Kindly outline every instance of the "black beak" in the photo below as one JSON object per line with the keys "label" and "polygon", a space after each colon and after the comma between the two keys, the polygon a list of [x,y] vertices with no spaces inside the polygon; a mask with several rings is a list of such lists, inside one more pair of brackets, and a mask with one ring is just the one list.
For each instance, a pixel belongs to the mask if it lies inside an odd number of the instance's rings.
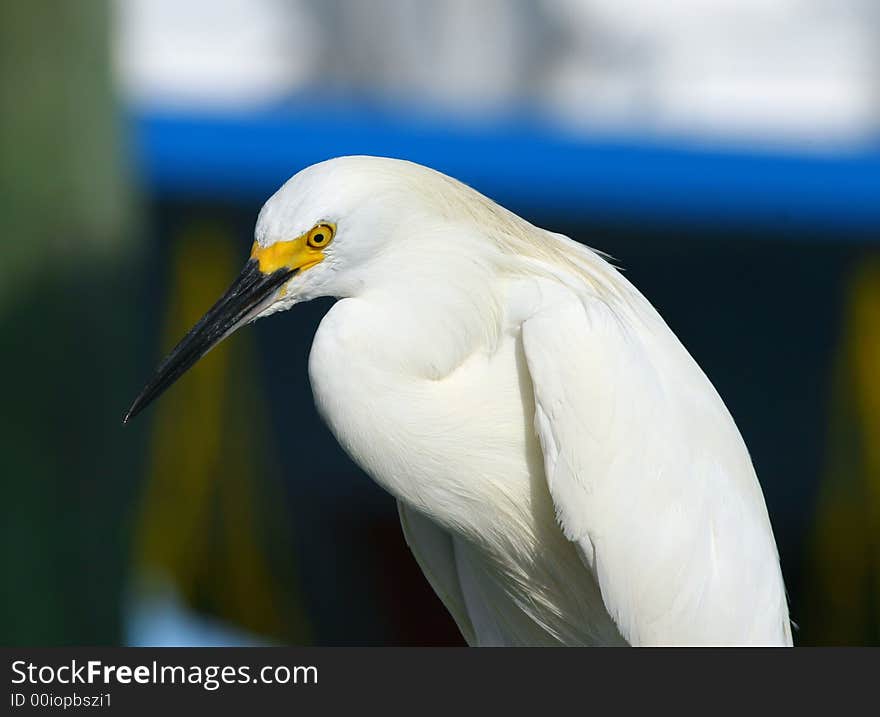
{"label": "black beak", "polygon": [[198,322],[159,365],[153,377],[134,401],[123,418],[123,423],[127,423],[170,386],[212,348],[238,328],[252,319],[265,307],[278,288],[297,272],[293,269],[280,269],[270,274],[263,274],[259,269],[259,263],[252,258],[229,289]]}

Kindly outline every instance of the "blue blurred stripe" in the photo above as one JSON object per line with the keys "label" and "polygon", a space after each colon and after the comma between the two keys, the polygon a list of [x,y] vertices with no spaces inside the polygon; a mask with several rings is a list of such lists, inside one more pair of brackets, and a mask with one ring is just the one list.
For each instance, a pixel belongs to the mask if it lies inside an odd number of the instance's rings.
{"label": "blue blurred stripe", "polygon": [[433,118],[413,118],[367,109],[341,111],[316,104],[307,111],[280,110],[234,115],[140,113],[133,117],[136,157],[150,189],[158,195],[240,201],[262,200],[298,169],[326,158],[347,154],[373,154],[404,158],[432,166],[470,184],[517,211],[567,214],[567,218],[706,223],[720,229],[755,226],[793,230],[809,229],[880,239],[880,146],[852,154],[803,154],[682,146],[624,139],[568,136],[538,123],[523,120],[500,123],[455,123]]}

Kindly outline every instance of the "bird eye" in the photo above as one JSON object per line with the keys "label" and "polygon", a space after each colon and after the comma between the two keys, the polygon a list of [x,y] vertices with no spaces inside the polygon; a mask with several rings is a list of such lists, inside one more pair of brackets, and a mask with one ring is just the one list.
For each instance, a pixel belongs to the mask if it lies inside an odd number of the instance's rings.
{"label": "bird eye", "polygon": [[329,244],[334,235],[334,227],[328,224],[319,224],[310,230],[307,237],[307,245],[313,248],[322,248]]}

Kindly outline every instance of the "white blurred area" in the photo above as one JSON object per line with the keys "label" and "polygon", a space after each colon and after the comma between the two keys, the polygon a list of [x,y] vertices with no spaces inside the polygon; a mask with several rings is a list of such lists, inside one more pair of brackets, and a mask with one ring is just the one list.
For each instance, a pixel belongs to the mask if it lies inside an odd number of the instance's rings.
{"label": "white blurred area", "polygon": [[336,96],[352,104],[378,103],[416,113],[433,112],[478,117],[528,113],[578,130],[808,145],[859,145],[880,135],[880,0],[437,0],[116,0],[116,63],[122,87],[133,104],[148,108],[226,111],[274,105],[309,96]]}
{"label": "white blurred area", "polygon": [[170,583],[164,582],[134,591],[127,602],[124,619],[126,633],[125,644],[131,647],[246,647],[269,646],[271,641],[248,633],[237,627],[197,613],[187,606],[184,601]]}

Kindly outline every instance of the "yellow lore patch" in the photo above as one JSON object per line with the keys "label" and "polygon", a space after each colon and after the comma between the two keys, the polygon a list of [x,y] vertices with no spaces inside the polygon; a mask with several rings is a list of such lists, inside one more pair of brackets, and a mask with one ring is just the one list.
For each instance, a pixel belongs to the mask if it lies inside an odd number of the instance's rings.
{"label": "yellow lore patch", "polygon": [[261,247],[255,242],[252,247],[251,258],[258,261],[260,271],[265,274],[270,274],[282,268],[288,268],[303,271],[321,262],[324,258],[323,252],[308,245],[307,240],[307,234],[292,240],[277,242],[269,247]]}
{"label": "yellow lore patch", "polygon": [[335,234],[335,224],[329,223],[320,223],[301,236],[291,240],[277,242],[267,247],[261,247],[255,242],[252,247],[251,258],[258,261],[260,271],[265,274],[270,274],[282,268],[294,269],[301,272],[321,262],[325,257],[323,250],[332,240]]}

